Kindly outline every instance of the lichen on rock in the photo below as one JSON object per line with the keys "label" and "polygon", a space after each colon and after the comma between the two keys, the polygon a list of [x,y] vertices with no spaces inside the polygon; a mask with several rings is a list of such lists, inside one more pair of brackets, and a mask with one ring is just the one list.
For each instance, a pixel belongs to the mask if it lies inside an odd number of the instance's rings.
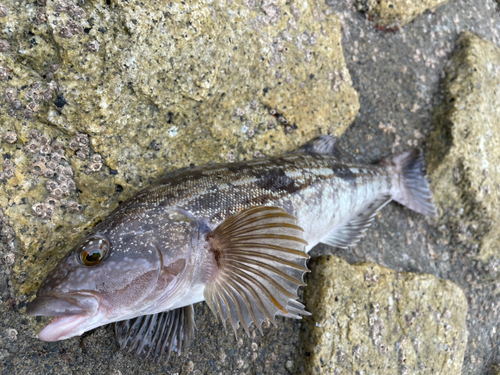
{"label": "lichen on rock", "polygon": [[466,31],[458,38],[456,51],[446,67],[446,77],[443,83],[444,91],[444,101],[436,110],[434,116],[435,130],[431,133],[427,155],[429,172],[432,182],[431,186],[440,214],[458,228],[458,241],[479,249],[479,257],[485,261],[492,256],[498,257],[498,244],[500,240],[500,92],[500,49],[492,44]]}
{"label": "lichen on rock", "polygon": [[305,355],[305,369],[308,374],[366,373],[389,374],[436,373],[453,375],[460,374],[468,336],[466,324],[467,302],[463,291],[451,281],[443,280],[431,275],[399,272],[371,263],[351,265],[341,258],[333,256],[323,256],[314,261],[304,298],[306,306],[313,315],[306,318],[301,332]]}

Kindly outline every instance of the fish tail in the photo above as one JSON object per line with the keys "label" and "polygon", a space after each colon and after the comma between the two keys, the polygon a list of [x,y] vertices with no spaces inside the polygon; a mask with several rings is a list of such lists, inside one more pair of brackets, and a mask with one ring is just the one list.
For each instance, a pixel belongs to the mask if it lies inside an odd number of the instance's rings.
{"label": "fish tail", "polygon": [[432,198],[432,193],[430,189],[429,184],[426,178],[425,163],[422,150],[418,149],[414,149],[389,158],[383,162],[395,166],[397,179],[393,193],[392,199],[405,206],[419,213],[429,216],[437,217],[437,211]]}

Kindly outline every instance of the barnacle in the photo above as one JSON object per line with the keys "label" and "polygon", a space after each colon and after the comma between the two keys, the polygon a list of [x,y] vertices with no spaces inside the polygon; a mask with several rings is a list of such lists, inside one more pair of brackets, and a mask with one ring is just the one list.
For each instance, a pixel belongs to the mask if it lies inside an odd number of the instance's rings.
{"label": "barnacle", "polygon": [[11,103],[12,109],[16,110],[21,108],[22,106],[22,105],[21,101],[17,100],[15,100]]}
{"label": "barnacle", "polygon": [[56,4],[54,8],[54,11],[58,13],[66,13],[68,8],[68,4],[65,2],[60,2]]}
{"label": "barnacle", "polygon": [[[52,153],[51,156],[51,160],[55,162],[55,163],[59,163],[62,159],[62,156],[60,154],[56,153]],[[56,168],[60,165],[57,165],[58,166],[53,168],[55,169]]]}
{"label": "barnacle", "polygon": [[28,135],[28,138],[33,139],[38,139],[40,136],[40,132],[38,130],[34,129],[33,130],[32,129]]}
{"label": "barnacle", "polygon": [[77,211],[80,209],[78,208],[79,204],[75,201],[68,201],[66,205],[68,209],[73,211]]}
{"label": "barnacle", "polygon": [[35,215],[40,216],[44,215],[45,211],[45,204],[43,203],[36,203],[36,204],[32,206],[32,210]]}
{"label": "barnacle", "polygon": [[46,184],[46,188],[51,192],[58,188],[59,188],[59,184],[56,181],[52,180],[48,180]]}
{"label": "barnacle", "polygon": [[51,169],[46,169],[43,174],[44,177],[49,178],[53,177],[55,173],[55,171]]}
{"label": "barnacle", "polygon": [[73,172],[72,168],[70,167],[66,167],[62,172],[63,175],[70,177],[72,177],[74,173]]}
{"label": "barnacle", "polygon": [[62,198],[64,193],[62,188],[60,187],[58,187],[51,191],[51,196],[58,199]]}
{"label": "barnacle", "polygon": [[83,26],[75,22],[69,22],[67,27],[72,35],[77,35],[83,32]]}
{"label": "barnacle", "polygon": [[61,174],[60,173],[60,171],[56,169],[56,173],[59,173],[59,174],[56,179],[56,180],[58,183],[62,183],[67,181],[67,177]]}
{"label": "barnacle", "polygon": [[25,109],[22,114],[23,117],[27,119],[31,119],[33,116],[33,112],[28,109]]}
{"label": "barnacle", "polygon": [[40,146],[39,142],[37,140],[33,139],[26,145],[25,150],[28,154],[34,154],[39,151],[38,150]]}
{"label": "barnacle", "polygon": [[10,144],[15,143],[17,140],[17,133],[13,131],[6,131],[2,137],[3,141]]}
{"label": "barnacle", "polygon": [[244,116],[245,115],[245,111],[241,108],[236,108],[235,113],[234,111],[235,116],[240,117]]}
{"label": "barnacle", "polygon": [[15,173],[15,172],[14,168],[10,167],[8,168],[4,168],[4,170],[3,172],[6,179],[9,179],[13,177]]}
{"label": "barnacle", "polygon": [[51,146],[53,151],[57,152],[59,150],[63,149],[63,144],[60,142],[54,141]]}
{"label": "barnacle", "polygon": [[76,139],[72,139],[69,143],[69,147],[71,150],[76,151],[79,149],[79,145],[77,140]]}
{"label": "barnacle", "polygon": [[102,163],[100,162],[92,162],[94,163],[90,163],[86,172],[89,171],[92,173],[93,172],[97,172],[101,170],[102,168]]}
{"label": "barnacle", "polygon": [[50,142],[50,137],[49,137],[45,135],[44,135],[39,138],[41,144],[44,145],[48,145]]}
{"label": "barnacle", "polygon": [[100,44],[96,41],[89,41],[86,46],[87,46],[87,49],[92,52],[98,52],[100,48]]}
{"label": "barnacle", "polygon": [[49,155],[51,152],[50,146],[46,144],[42,144],[39,150],[40,154],[45,155]]}
{"label": "barnacle", "polygon": [[46,102],[48,102],[52,100],[53,98],[53,91],[49,90],[47,90],[41,93],[41,101]]}
{"label": "barnacle", "polygon": [[101,162],[102,160],[102,156],[100,154],[96,153],[94,154],[93,154],[91,159],[93,160],[91,161],[98,163],[96,162]]}
{"label": "barnacle", "polygon": [[71,192],[71,190],[76,190],[76,185],[74,180],[70,179],[68,179],[66,183],[67,183],[68,188]]}
{"label": "barnacle", "polygon": [[8,15],[9,11],[9,10],[4,4],[0,4],[0,17],[6,17]]}
{"label": "barnacle", "polygon": [[51,169],[56,170],[56,169],[58,165],[58,163],[53,160],[50,161],[46,164],[47,168]]}
{"label": "barnacle", "polygon": [[53,207],[48,205],[44,204],[45,210],[43,217],[46,218],[51,218],[53,215],[54,211]]}
{"label": "barnacle", "polygon": [[10,72],[10,70],[9,68],[4,66],[0,66],[0,80],[7,80],[9,76]]}
{"label": "barnacle", "polygon": [[18,92],[16,88],[12,87],[9,87],[5,89],[4,94],[4,98],[7,103],[11,103],[15,101],[17,97]]}
{"label": "barnacle", "polygon": [[46,199],[45,204],[50,206],[54,208],[55,208],[59,207],[61,203],[58,199],[51,197],[50,197]]}
{"label": "barnacle", "polygon": [[31,111],[35,113],[39,112],[39,104],[36,102],[34,101],[27,104],[26,109]]}
{"label": "barnacle", "polygon": [[77,133],[77,135],[75,137],[76,140],[80,146],[81,147],[86,146],[90,143],[89,142],[88,136],[82,133]]}
{"label": "barnacle", "polygon": [[79,151],[76,153],[76,157],[82,160],[85,160],[87,155],[87,154],[81,151]]}
{"label": "barnacle", "polygon": [[60,36],[64,38],[69,38],[73,37],[73,33],[71,31],[69,27],[62,27],[59,32]]}
{"label": "barnacle", "polygon": [[46,13],[45,13],[46,11],[45,7],[40,7],[38,10],[36,17],[36,20],[38,24],[42,24],[42,23],[46,22],[47,18]]}
{"label": "barnacle", "polygon": [[45,164],[41,162],[37,162],[33,164],[32,164],[30,168],[31,173],[35,174],[36,175],[44,175],[46,168]]}

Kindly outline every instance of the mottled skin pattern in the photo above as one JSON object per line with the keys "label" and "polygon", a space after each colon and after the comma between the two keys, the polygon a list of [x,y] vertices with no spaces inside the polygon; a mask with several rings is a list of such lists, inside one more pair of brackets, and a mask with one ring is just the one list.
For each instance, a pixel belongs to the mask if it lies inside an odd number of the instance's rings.
{"label": "mottled skin pattern", "polygon": [[[332,146],[336,139],[324,137],[294,153],[278,157],[224,165],[214,164],[179,170],[170,174],[126,201],[68,253],[43,282],[34,301],[28,309],[30,315],[61,316],[39,333],[41,340],[52,341],[68,338],[105,324],[179,308],[204,300],[207,284],[212,285],[220,275],[215,253],[210,244],[209,236],[228,217],[253,207],[270,206],[282,209],[297,219],[298,226],[302,228],[307,251],[327,237],[330,232],[354,219],[358,220],[358,229],[346,236],[347,242],[328,242],[338,246],[346,246],[355,242],[356,236],[367,226],[378,209],[402,191],[400,169],[391,160],[374,165],[359,164]],[[85,249],[97,245],[101,239],[110,245],[105,257],[97,266],[86,266],[81,262]],[[292,299],[284,305],[294,305]],[[325,147],[329,153],[320,153]]]}
{"label": "mottled skin pattern", "polygon": [[329,232],[364,208],[377,197],[390,194],[397,176],[392,168],[386,166],[370,165],[342,160],[335,156],[316,154],[294,153],[278,157],[231,164],[196,167],[177,171],[166,176],[153,186],[143,191],[121,206],[119,212],[126,215],[129,207],[140,207],[145,210],[156,210],[160,207],[170,208],[174,207],[181,208],[197,218],[202,218],[213,228],[229,216],[244,209],[262,205],[280,207],[298,219],[298,225],[304,229],[309,251],[314,246]]}

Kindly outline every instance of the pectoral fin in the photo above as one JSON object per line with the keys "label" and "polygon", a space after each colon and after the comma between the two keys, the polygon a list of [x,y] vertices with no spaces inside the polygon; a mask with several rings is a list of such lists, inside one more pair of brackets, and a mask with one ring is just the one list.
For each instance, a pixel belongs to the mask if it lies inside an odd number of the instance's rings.
{"label": "pectoral fin", "polygon": [[324,237],[320,242],[325,244],[342,248],[346,248],[353,245],[359,241],[373,221],[378,211],[384,206],[391,201],[391,195],[386,195],[376,199],[358,213],[347,223],[335,229]]}
{"label": "pectoral fin", "polygon": [[192,304],[184,307],[151,315],[140,316],[136,318],[118,322],[115,325],[115,337],[121,349],[129,353],[133,352],[143,359],[150,357],[158,359],[166,352],[168,362],[171,352],[176,352],[179,356],[182,351],[186,351],[189,346],[190,341],[194,334],[195,325],[194,320],[194,312]]}
{"label": "pectoral fin", "polygon": [[216,269],[211,281],[206,286],[204,292],[205,299],[216,317],[220,317],[225,327],[225,321],[228,319],[236,334],[239,322],[248,334],[248,326],[254,322],[260,331],[263,322],[266,318],[275,323],[274,318],[276,314],[296,318],[308,314],[297,300],[297,291],[299,286],[304,286],[303,276],[307,269],[306,262],[309,257],[304,250],[307,244],[302,235],[303,230],[296,223],[296,219],[282,209],[273,207],[257,207],[242,211],[228,218],[207,237],[216,265]]}

